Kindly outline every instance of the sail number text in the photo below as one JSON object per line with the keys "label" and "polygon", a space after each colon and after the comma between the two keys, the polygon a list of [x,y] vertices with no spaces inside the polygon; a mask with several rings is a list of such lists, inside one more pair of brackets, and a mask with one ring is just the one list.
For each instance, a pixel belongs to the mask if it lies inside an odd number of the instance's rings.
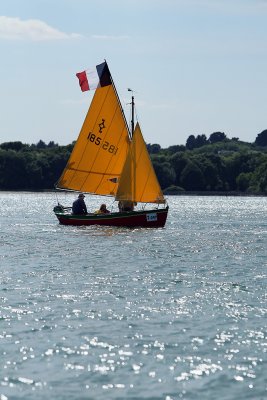
{"label": "sail number text", "polygon": [[104,141],[102,144],[102,138],[99,137],[94,134],[95,133],[90,132],[88,135],[87,139],[91,142],[98,146],[101,146],[102,149],[105,150],[114,155],[116,155],[117,152],[119,148],[111,144],[107,141]]}

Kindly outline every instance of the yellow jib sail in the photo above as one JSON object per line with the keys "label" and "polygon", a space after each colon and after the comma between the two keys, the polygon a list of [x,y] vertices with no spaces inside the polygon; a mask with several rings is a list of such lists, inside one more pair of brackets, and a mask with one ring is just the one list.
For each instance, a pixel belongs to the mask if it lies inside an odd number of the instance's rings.
{"label": "yellow jib sail", "polygon": [[165,200],[151,161],[140,128],[139,124],[137,124],[134,132],[133,137],[121,176],[116,196],[116,200],[128,200],[134,202],[161,203],[165,203]]}
{"label": "yellow jib sail", "polygon": [[97,89],[86,117],[79,136],[73,150],[66,167],[57,184],[58,188],[92,193],[102,195],[115,195],[117,191],[118,183],[128,150],[130,142],[128,134],[128,130],[119,100],[114,89],[113,84]]}

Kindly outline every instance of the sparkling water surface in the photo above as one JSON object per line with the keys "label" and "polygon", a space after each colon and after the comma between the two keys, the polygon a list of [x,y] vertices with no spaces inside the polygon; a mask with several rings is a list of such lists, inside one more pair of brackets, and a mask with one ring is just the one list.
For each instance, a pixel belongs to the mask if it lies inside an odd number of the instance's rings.
{"label": "sparkling water surface", "polygon": [[[52,211],[57,200],[54,193],[18,193],[0,192],[0,400],[33,399],[70,399],[75,400],[96,399],[165,400],[188,399],[267,399],[267,318],[267,198],[247,197],[203,197],[171,196],[168,200],[170,209],[166,227],[161,229],[135,229],[104,227],[72,227],[59,225]],[[89,211],[94,211],[104,199],[85,196]],[[61,193],[57,196],[62,204],[71,205],[74,195]],[[111,199],[106,204],[111,208]]]}

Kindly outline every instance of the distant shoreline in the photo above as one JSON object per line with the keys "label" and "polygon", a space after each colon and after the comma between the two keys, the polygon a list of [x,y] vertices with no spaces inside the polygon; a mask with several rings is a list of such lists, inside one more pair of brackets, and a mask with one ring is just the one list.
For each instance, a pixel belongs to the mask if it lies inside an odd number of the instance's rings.
{"label": "distant shoreline", "polygon": [[164,192],[165,197],[166,196],[219,196],[226,197],[230,196],[237,197],[266,197],[267,195],[267,194],[261,193],[254,193],[234,192],[236,191],[228,192],[210,192],[206,191],[200,192],[196,191],[196,192],[189,191],[187,192],[172,193]]}
{"label": "distant shoreline", "polygon": [[183,191],[185,192],[173,193],[164,192],[164,195],[167,196],[173,195],[174,196],[219,196],[226,197],[230,196],[237,197],[266,197],[267,195],[267,194],[261,193],[249,193],[234,191],[223,192],[221,191]]}
{"label": "distant shoreline", "polygon": [[[207,196],[236,197],[267,197],[267,194],[261,193],[248,193],[236,191],[230,191],[226,192],[218,191],[180,191],[182,192],[172,193],[164,192],[165,197],[166,196]],[[0,188],[0,193],[8,192],[9,193],[49,193],[70,193],[74,194],[77,192],[73,191],[68,191],[51,189],[35,190],[1,190]],[[90,193],[87,194],[90,195]]]}

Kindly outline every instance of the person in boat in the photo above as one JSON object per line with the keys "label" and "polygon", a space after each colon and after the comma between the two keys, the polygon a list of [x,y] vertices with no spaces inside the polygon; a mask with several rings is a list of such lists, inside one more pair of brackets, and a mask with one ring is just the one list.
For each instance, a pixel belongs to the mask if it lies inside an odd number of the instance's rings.
{"label": "person in boat", "polygon": [[131,211],[135,210],[134,209],[134,206],[138,205],[137,204],[137,203],[130,201],[119,201],[118,206],[120,212]]}
{"label": "person in boat", "polygon": [[99,209],[100,210],[95,211],[95,214],[107,214],[111,212],[106,208],[106,204],[102,204]]}
{"label": "person in boat", "polygon": [[72,213],[76,215],[88,214],[87,213],[87,208],[84,199],[85,197],[83,193],[81,193],[77,196],[79,197],[73,202],[72,207]]}

